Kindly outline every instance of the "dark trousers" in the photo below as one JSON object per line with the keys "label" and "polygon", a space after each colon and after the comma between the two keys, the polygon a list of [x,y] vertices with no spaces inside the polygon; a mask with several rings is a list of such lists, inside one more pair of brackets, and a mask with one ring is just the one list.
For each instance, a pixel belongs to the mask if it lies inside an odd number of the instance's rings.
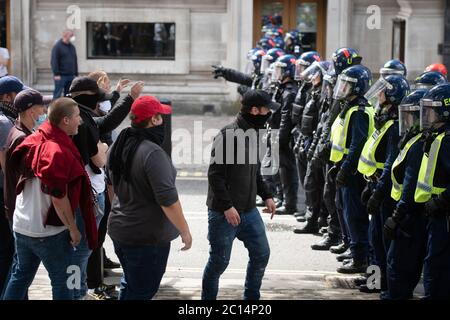
{"label": "dark trousers", "polygon": [[69,89],[72,82],[75,77],[74,75],[61,75],[61,79],[59,80],[54,80],[55,89],[54,90],[53,95],[53,99],[56,99],[60,97],[63,92],[64,96],[65,96],[69,93]]}
{"label": "dark trousers", "polygon": [[424,260],[426,252],[427,236],[427,220],[422,210],[416,210],[405,216],[407,217],[400,227],[403,232],[398,232],[396,239],[392,240],[387,255],[387,275],[388,296],[385,298],[396,300],[404,300],[412,298],[414,290],[421,278]]}
{"label": "dark trousers", "polygon": [[368,235],[369,221],[366,209],[361,202],[361,194],[365,185],[365,180],[361,174],[357,173],[358,174],[351,175],[348,179],[347,185],[338,189],[341,195],[344,221],[349,232],[350,240],[350,249],[354,260],[366,262],[369,254],[369,242]]}
{"label": "dark trousers", "polygon": [[450,232],[448,229],[448,218],[443,214],[430,217],[427,232],[428,236],[427,241],[427,251],[424,263],[424,279],[425,297],[429,299],[450,300]]}
{"label": "dark trousers", "polygon": [[170,250],[170,244],[158,246],[154,245],[127,245],[113,240],[115,251],[123,268],[124,273],[121,279],[119,300],[150,300],[157,293],[163,276],[166,270],[167,262]]}
{"label": "dark trousers", "polygon": [[385,222],[387,218],[391,216],[393,211],[396,206],[396,202],[389,196],[391,195],[386,195],[386,198],[382,202],[379,210],[376,214],[372,216],[369,225],[369,236],[370,244],[373,250],[373,252],[371,264],[379,266],[381,273],[381,287],[384,291],[387,287],[386,279],[387,257],[387,253],[389,249],[391,241],[384,236],[383,228]]}
{"label": "dark trousers", "polygon": [[287,209],[297,210],[298,193],[299,185],[299,179],[297,170],[295,157],[293,151],[288,147],[280,148],[280,171],[280,177],[284,195],[284,204]]}
{"label": "dark trousers", "polygon": [[104,277],[104,272],[103,263],[104,259],[103,250],[103,244],[105,240],[107,231],[107,224],[111,206],[108,195],[105,198],[105,208],[104,215],[100,223],[98,231],[98,247],[92,251],[88,261],[87,270],[87,281],[88,289],[93,289],[99,287],[103,283]]}
{"label": "dark trousers", "polygon": [[6,286],[9,279],[10,271],[12,266],[14,253],[14,238],[10,226],[9,222],[5,214],[3,196],[3,189],[0,189],[0,299]]}
{"label": "dark trousers", "polygon": [[317,223],[319,218],[323,219],[323,221],[327,221],[328,211],[323,201],[324,179],[325,179],[324,175],[323,168],[319,167],[315,167],[311,165],[311,162],[308,162],[307,169],[304,182],[305,198],[305,203],[308,209],[312,214],[308,219],[310,222]]}

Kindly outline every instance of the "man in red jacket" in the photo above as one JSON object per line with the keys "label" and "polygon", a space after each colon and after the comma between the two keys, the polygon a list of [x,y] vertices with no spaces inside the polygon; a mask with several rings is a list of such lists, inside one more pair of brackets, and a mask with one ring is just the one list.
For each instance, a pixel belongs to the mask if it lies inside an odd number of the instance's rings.
{"label": "man in red jacket", "polygon": [[93,200],[89,178],[86,173],[79,153],[70,136],[77,134],[81,120],[76,102],[68,98],[60,98],[50,105],[48,113],[49,120],[43,123],[36,133],[31,134],[13,151],[12,158],[20,164],[21,174],[16,191],[17,197],[13,220],[13,228],[18,259],[13,268],[13,272],[5,292],[4,299],[23,299],[27,289],[32,282],[41,261],[47,269],[52,285],[53,299],[73,299],[72,283],[67,278],[72,274],[68,268],[71,262],[71,251],[80,243],[81,235],[74,220],[74,211],[79,208],[83,215],[87,238],[90,248],[95,247],[97,243],[97,231],[93,206]]}

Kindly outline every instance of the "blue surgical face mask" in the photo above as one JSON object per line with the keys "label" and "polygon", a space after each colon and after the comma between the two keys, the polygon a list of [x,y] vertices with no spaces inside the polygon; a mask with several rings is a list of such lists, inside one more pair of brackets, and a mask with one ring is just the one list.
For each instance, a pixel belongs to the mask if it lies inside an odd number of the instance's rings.
{"label": "blue surgical face mask", "polygon": [[40,115],[36,121],[35,129],[36,128],[37,128],[44,123],[47,119],[47,114],[45,113],[41,115]]}

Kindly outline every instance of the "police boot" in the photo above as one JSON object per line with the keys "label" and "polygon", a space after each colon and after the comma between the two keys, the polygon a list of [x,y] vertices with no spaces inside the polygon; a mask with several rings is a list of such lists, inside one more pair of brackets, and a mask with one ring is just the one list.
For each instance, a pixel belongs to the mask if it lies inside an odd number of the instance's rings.
{"label": "police boot", "polygon": [[335,246],[330,247],[330,252],[334,254],[341,254],[345,252],[348,248],[349,247],[347,243],[341,242],[341,243]]}
{"label": "police boot", "polygon": [[311,219],[312,215],[313,215],[312,210],[310,207],[307,207],[306,210],[299,212],[301,211],[297,211],[298,213],[293,215],[295,216],[295,217],[298,222],[305,222]]}
{"label": "police boot", "polygon": [[360,288],[358,288],[360,292],[365,293],[381,293],[382,290],[380,289],[375,288],[371,289],[366,285],[368,284],[364,284],[360,286],[358,287]]}
{"label": "police boot", "polygon": [[294,229],[294,233],[299,234],[314,234],[318,232],[319,230],[317,222],[312,219],[308,219],[303,227]]}
{"label": "police boot", "polygon": [[351,259],[352,257],[352,253],[351,255],[350,249],[347,249],[345,252],[336,256],[336,260],[340,262],[342,262],[347,259]]}
{"label": "police boot", "polygon": [[276,210],[276,214],[279,215],[292,215],[296,212],[296,208],[289,208],[284,205],[277,209]]}
{"label": "police boot", "polygon": [[338,239],[334,239],[327,234],[325,234],[319,242],[315,244],[311,245],[311,249],[314,250],[329,250],[330,247],[339,243],[339,241]]}
{"label": "police boot", "polygon": [[354,279],[353,278],[353,283],[355,286],[359,287],[363,285],[367,285],[367,282],[368,276],[366,273],[365,275],[358,277]]}
{"label": "police boot", "polygon": [[340,273],[346,274],[365,273],[367,270],[368,265],[366,259],[362,259],[358,258],[358,259],[353,258],[351,262],[347,264],[340,266],[342,267],[337,268],[337,272]]}

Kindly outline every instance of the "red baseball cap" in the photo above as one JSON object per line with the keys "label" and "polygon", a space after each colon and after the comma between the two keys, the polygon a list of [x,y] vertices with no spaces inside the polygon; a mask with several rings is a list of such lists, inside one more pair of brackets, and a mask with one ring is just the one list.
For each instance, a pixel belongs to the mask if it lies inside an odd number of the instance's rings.
{"label": "red baseball cap", "polygon": [[162,104],[160,102],[156,97],[152,96],[142,96],[135,100],[131,107],[130,115],[132,115],[132,122],[139,123],[143,121],[148,119],[157,114],[171,114],[172,110],[171,106]]}

